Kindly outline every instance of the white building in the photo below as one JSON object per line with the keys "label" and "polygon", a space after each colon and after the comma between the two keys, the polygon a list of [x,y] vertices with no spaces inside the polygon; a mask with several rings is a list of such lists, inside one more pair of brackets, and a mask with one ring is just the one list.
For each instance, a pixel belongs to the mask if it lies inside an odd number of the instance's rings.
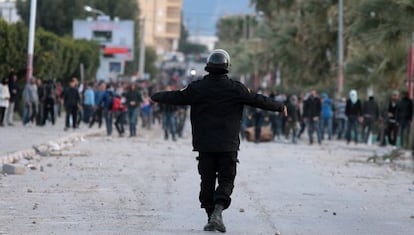
{"label": "white building", "polygon": [[209,52],[210,51],[214,49],[215,49],[215,45],[218,40],[219,39],[215,36],[189,36],[188,41],[193,42],[191,43],[196,43],[204,45],[208,48]]}
{"label": "white building", "polygon": [[119,76],[124,74],[125,62],[128,61],[132,61],[134,57],[134,22],[131,20],[110,20],[108,16],[99,16],[96,20],[89,18],[86,20],[74,20],[73,25],[73,37],[76,39],[84,39],[96,41],[100,46],[100,65],[97,72],[96,79],[105,81],[116,80]]}
{"label": "white building", "polygon": [[11,23],[15,23],[20,20],[20,18],[17,11],[16,5],[16,1],[14,0],[0,0],[0,18],[4,19],[6,22]]}

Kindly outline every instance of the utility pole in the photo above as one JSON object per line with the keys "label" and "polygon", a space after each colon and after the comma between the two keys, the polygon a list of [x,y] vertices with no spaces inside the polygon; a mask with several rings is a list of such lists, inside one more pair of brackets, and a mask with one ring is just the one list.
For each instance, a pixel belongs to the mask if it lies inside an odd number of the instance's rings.
{"label": "utility pole", "polygon": [[35,34],[36,12],[37,4],[37,0],[31,0],[30,9],[30,18],[29,33],[28,48],[27,67],[26,78],[26,82],[27,84],[32,77],[33,75],[33,60],[34,48]]}
{"label": "utility pole", "polygon": [[139,64],[139,68],[138,75],[139,73],[139,78],[142,79],[144,78],[145,70],[145,21],[146,21],[144,16],[140,21],[141,23],[140,32],[141,30],[140,39],[140,45]]}
{"label": "utility pole", "polygon": [[343,0],[339,0],[338,5],[338,85],[337,89],[338,95],[338,99],[342,94],[343,90],[344,76],[344,59],[343,38]]}

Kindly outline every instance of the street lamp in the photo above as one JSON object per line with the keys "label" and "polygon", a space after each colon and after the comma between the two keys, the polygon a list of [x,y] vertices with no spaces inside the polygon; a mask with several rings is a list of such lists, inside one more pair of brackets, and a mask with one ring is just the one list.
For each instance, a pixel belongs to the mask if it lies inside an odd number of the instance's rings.
{"label": "street lamp", "polygon": [[92,6],[85,5],[84,8],[84,10],[88,12],[95,13],[102,16],[106,16],[106,15],[103,11],[90,7]]}

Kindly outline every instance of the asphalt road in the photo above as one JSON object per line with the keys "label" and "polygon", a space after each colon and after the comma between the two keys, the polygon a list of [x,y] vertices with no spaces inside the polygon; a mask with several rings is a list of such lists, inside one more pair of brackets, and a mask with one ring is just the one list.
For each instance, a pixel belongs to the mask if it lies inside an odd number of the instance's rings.
{"label": "asphalt road", "polygon": [[[23,175],[0,176],[0,234],[190,234],[212,234],[201,230],[206,222],[205,212],[200,209],[198,200],[199,178],[196,168],[196,153],[191,151],[191,139],[181,139],[176,142],[162,140],[158,131],[145,131],[136,138],[125,138],[99,136],[86,139],[70,150],[83,153],[87,156],[44,157],[35,162],[37,169],[28,171]],[[297,145],[278,143],[268,143],[256,144],[243,142],[239,156],[238,174],[231,207],[224,212],[224,220],[229,234],[280,234],[284,235],[301,234],[362,234],[414,234],[414,185],[412,173],[393,169],[389,167],[363,163],[366,158],[372,155],[374,147],[347,145],[336,142],[327,142],[320,146],[309,146],[304,142]]]}

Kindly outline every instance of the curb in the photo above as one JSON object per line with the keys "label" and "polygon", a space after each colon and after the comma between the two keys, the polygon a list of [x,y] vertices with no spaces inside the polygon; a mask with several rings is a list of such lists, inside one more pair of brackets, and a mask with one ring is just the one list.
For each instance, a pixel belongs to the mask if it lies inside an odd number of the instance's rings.
{"label": "curb", "polygon": [[[26,149],[18,151],[1,156],[0,157],[0,165],[5,164],[16,162],[24,158],[32,158],[36,155],[37,155],[36,151],[32,148],[28,149]],[[99,130],[95,130],[93,131],[89,131],[81,133],[74,133],[62,138],[53,141],[59,145],[63,145],[67,143],[71,143],[78,142],[82,140],[82,138],[92,136],[103,133],[105,131]],[[37,146],[46,146],[49,141],[47,142],[39,145]]]}

